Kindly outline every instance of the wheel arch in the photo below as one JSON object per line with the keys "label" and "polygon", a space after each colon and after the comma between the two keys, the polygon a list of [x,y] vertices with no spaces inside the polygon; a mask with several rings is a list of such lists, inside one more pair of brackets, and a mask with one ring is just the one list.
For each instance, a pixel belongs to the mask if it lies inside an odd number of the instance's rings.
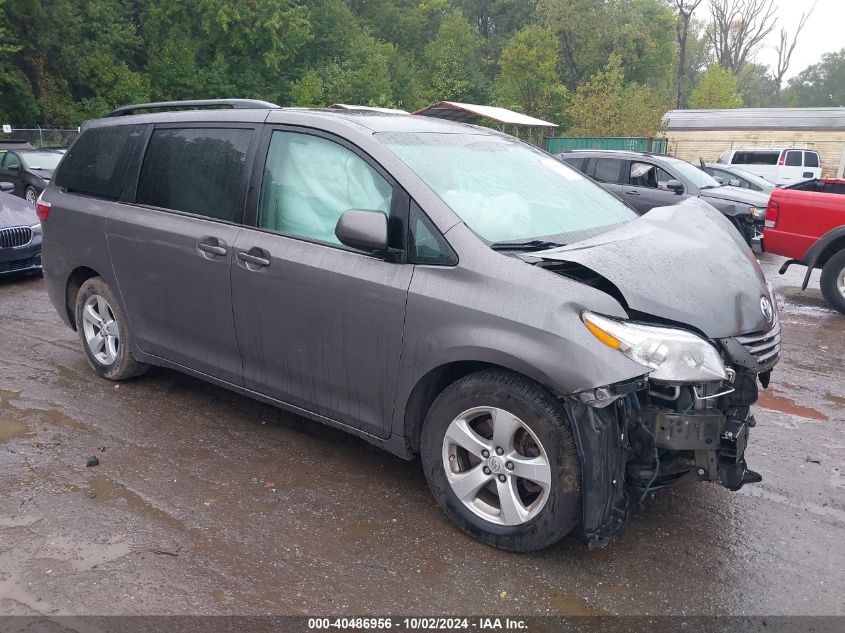
{"label": "wheel arch", "polygon": [[554,389],[549,386],[550,380],[535,368],[527,366],[522,362],[510,362],[506,359],[477,358],[444,362],[428,370],[415,383],[402,409],[403,432],[410,450],[414,454],[419,453],[423,422],[430,408],[437,396],[453,383],[467,375],[486,369],[496,369],[518,374],[540,384],[554,393]]}
{"label": "wheel arch", "polygon": [[75,332],[77,328],[75,317],[75,308],[76,298],[82,285],[90,278],[102,276],[95,270],[86,266],[79,266],[72,271],[68,277],[65,289],[65,300],[64,305],[68,321]]}

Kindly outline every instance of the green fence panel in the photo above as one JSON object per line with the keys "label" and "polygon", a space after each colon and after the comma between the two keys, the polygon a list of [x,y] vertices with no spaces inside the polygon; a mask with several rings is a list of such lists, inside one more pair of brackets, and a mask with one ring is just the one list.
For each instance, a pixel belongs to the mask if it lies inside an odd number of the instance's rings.
{"label": "green fence panel", "polygon": [[665,153],[667,148],[668,140],[664,138],[634,137],[548,137],[545,147],[548,152],[554,154],[569,150],[606,150],[649,151],[656,153]]}

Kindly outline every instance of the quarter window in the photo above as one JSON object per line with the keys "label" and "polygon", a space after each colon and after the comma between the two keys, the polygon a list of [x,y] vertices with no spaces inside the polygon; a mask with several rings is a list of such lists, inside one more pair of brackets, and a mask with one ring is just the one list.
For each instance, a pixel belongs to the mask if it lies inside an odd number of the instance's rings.
{"label": "quarter window", "polygon": [[351,209],[378,211],[389,214],[393,188],[366,161],[346,147],[325,138],[302,133],[275,131],[272,137],[265,166],[259,206],[259,227],[290,235],[332,244],[340,244],[335,235],[335,227],[342,214]]}
{"label": "quarter window", "polygon": [[137,203],[235,222],[243,205],[244,185],[244,168],[253,130],[249,129],[189,128],[180,129],[165,128],[155,130],[149,141],[139,179],[136,198]]}
{"label": "quarter window", "polygon": [[55,184],[59,187],[74,192],[116,200],[120,194],[127,164],[142,135],[144,126],[134,125],[113,126],[90,128],[84,131],[71,147],[62,160],[55,178]]}
{"label": "quarter window", "polygon": [[804,167],[819,168],[819,158],[817,152],[804,152]]}
{"label": "quarter window", "polygon": [[449,245],[416,203],[412,202],[410,216],[409,255],[409,262],[417,264],[444,265],[453,265],[457,264],[457,258]]}

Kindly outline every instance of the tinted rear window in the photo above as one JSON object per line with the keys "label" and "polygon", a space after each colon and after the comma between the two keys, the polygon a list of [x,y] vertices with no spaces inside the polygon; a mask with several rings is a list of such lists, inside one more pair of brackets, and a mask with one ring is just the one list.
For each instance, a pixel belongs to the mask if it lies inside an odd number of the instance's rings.
{"label": "tinted rear window", "polygon": [[739,151],[734,154],[732,164],[744,164],[767,165],[777,165],[780,155],[780,151]]}
{"label": "tinted rear window", "polygon": [[594,159],[593,164],[590,169],[592,172],[592,177],[598,182],[614,184],[618,184],[620,179],[620,172],[623,160],[619,159],[603,158]]}
{"label": "tinted rear window", "polygon": [[253,134],[253,129],[196,128],[175,129],[156,129],[152,135],[146,151],[137,189],[136,202],[142,204],[230,221],[235,221],[243,204],[243,179],[246,157]]}
{"label": "tinted rear window", "polygon": [[815,168],[819,167],[819,158],[817,152],[804,152],[804,166],[807,167]]}
{"label": "tinted rear window", "polygon": [[118,199],[128,162],[143,133],[143,125],[92,128],[84,131],[63,158],[55,179],[56,185],[69,191],[113,199]]}

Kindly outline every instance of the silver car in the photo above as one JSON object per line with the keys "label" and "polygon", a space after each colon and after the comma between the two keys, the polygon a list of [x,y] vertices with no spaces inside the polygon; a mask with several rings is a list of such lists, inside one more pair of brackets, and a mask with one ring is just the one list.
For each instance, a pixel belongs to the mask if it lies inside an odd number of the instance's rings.
{"label": "silver car", "polygon": [[284,109],[262,102],[230,100],[130,106],[85,126],[37,204],[43,228],[44,273],[51,300],[63,320],[78,332],[82,349],[95,372],[110,381],[137,377],[150,365],[167,366],[352,433],[407,459],[419,455],[431,490],[442,509],[461,529],[487,544],[514,551],[540,550],[580,525],[590,546],[603,545],[623,525],[627,510],[651,490],[683,481],[714,481],[734,490],[761,477],[746,467],[744,452],[754,420],[750,409],[779,357],[780,329],[772,293],[754,257],[727,219],[697,199],[638,215],[580,173],[530,145],[488,129],[418,116],[367,112]]}

